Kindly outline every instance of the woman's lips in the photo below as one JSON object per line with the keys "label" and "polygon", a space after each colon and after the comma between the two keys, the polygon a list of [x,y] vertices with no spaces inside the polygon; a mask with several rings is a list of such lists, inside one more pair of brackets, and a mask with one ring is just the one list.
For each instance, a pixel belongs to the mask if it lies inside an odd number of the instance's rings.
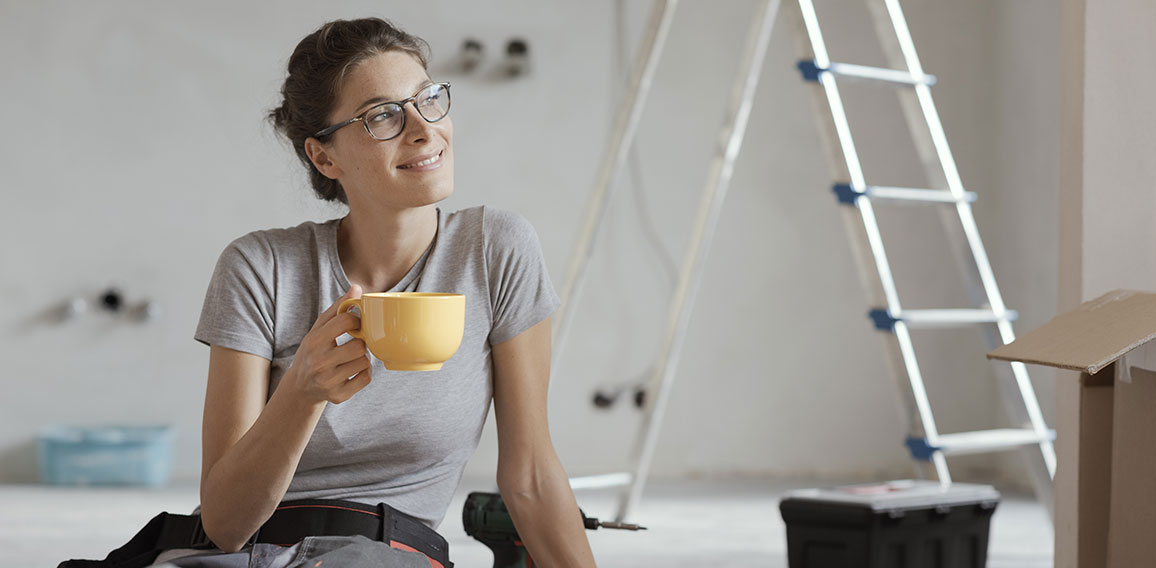
{"label": "woman's lips", "polygon": [[400,170],[417,172],[430,171],[441,167],[444,150],[435,154],[411,163],[396,167]]}

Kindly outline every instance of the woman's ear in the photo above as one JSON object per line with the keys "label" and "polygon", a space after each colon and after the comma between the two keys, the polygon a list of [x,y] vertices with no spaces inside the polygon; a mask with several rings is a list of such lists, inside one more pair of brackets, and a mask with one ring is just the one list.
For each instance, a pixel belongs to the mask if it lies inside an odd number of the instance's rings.
{"label": "woman's ear", "polygon": [[326,177],[332,179],[338,179],[342,174],[341,168],[333,161],[333,157],[323,144],[315,138],[310,137],[305,140],[304,148],[307,155],[317,169]]}

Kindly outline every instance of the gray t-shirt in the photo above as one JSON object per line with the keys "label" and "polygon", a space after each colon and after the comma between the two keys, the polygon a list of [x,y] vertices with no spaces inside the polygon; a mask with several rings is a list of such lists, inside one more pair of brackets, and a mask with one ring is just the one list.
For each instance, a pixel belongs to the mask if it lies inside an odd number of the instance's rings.
{"label": "gray t-shirt", "polygon": [[[492,397],[491,345],[507,341],[550,315],[561,304],[549,278],[535,229],[516,213],[486,207],[475,207],[447,214],[438,209],[438,231],[429,248],[392,291],[446,292],[466,295],[465,332],[460,348],[439,372],[388,371],[367,351],[373,366],[371,383],[345,403],[327,405],[303,454],[284,499],[332,498],[375,504],[383,501],[436,529],[445,515],[466,463],[476,449]],[[195,340],[257,355],[271,360],[270,395],[290,365],[300,342],[320,314],[351,287],[337,253],[336,235],[339,218],[322,223],[306,222],[291,228],[254,231],[233,241],[222,251],[208,287]]]}

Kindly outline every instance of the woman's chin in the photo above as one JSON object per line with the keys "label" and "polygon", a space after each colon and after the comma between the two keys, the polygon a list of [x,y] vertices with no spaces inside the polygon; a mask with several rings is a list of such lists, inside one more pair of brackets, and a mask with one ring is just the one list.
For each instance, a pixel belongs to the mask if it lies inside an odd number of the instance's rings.
{"label": "woman's chin", "polygon": [[437,184],[437,185],[423,189],[422,194],[428,199],[436,201],[440,201],[447,198],[453,194],[453,188],[451,184]]}
{"label": "woman's chin", "polygon": [[415,207],[419,207],[433,205],[442,201],[452,196],[453,192],[453,186],[441,187],[430,188],[426,191],[422,191],[420,198],[418,198],[414,204]]}

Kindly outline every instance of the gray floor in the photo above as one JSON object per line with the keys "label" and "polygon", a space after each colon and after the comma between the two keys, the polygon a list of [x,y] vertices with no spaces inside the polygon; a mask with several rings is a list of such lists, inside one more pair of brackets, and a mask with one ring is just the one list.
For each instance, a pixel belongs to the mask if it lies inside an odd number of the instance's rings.
{"label": "gray floor", "polygon": [[[599,530],[587,533],[601,567],[683,566],[786,567],[786,534],[777,506],[779,495],[790,489],[829,484],[786,480],[736,481],[652,481],[634,520],[650,528],[643,532]],[[162,510],[187,514],[197,503],[197,488],[186,485],[155,490],[135,489],[80,489],[0,485],[0,566],[23,567],[51,566],[66,558],[102,558],[107,551],[123,543],[152,516]],[[988,566],[992,568],[1040,568],[1052,566],[1052,532],[1045,509],[1025,496],[1006,493],[992,520]],[[453,561],[461,568],[485,568],[493,563],[489,550],[463,533],[460,515],[467,492],[493,488],[464,480],[439,531],[450,541]],[[579,491],[578,502],[587,515],[608,520],[614,514],[615,498],[611,491]]]}

